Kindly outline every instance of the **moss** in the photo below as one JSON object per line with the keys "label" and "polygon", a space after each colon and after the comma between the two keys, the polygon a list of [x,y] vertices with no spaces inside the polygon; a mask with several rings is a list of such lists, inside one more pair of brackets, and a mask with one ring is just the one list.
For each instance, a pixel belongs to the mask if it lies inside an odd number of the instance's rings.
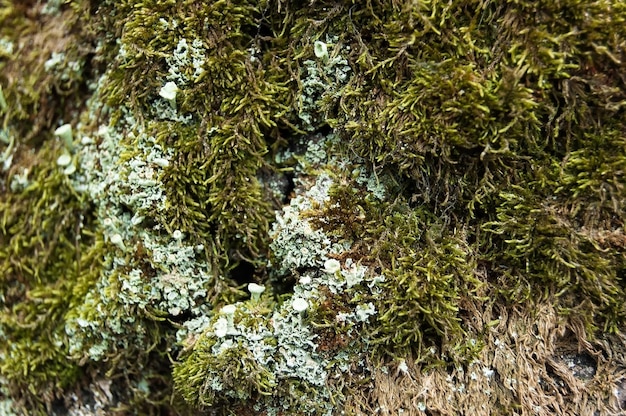
{"label": "moss", "polygon": [[[209,337],[201,337],[194,346],[194,351],[184,362],[174,370],[174,381],[179,385],[179,390],[186,401],[197,407],[204,408],[230,401],[245,401],[250,400],[260,395],[267,395],[271,394],[276,384],[273,374],[258,364],[250,352],[244,346],[236,345],[218,353],[211,349],[214,343]],[[213,385],[206,385],[212,381]]]}
{"label": "moss", "polygon": [[620,150],[624,148],[624,137],[620,125],[614,128],[609,127],[598,133],[586,133],[580,139],[582,143],[570,152],[564,161],[562,174],[556,194],[570,202],[572,213],[578,220],[580,224],[587,226],[599,225],[604,221],[609,221],[610,216],[624,217],[623,208],[624,204],[622,187],[624,181],[623,172],[620,168],[626,162],[624,154]]}
{"label": "moss", "polygon": [[91,26],[83,23],[89,20],[89,7],[87,2],[72,2],[71,7],[65,7],[56,15],[43,15],[41,6],[33,7],[15,2],[4,2],[0,7],[0,37],[13,45],[11,53],[4,51],[0,56],[0,80],[8,106],[4,114],[2,127],[8,130],[18,143],[30,146],[37,146],[50,136],[50,130],[56,127],[57,123],[69,114],[81,109],[84,104],[85,91],[91,66],[90,57],[93,53],[95,40],[91,31]]}
{"label": "moss", "polygon": [[[418,346],[417,356],[430,356],[430,347],[441,348],[439,357],[446,356],[454,360],[468,360],[472,358],[471,353],[457,355],[456,351],[467,342],[468,334],[463,328],[461,320],[461,310],[462,299],[476,297],[481,284],[475,253],[467,240],[468,232],[462,229],[451,235],[446,231],[445,224],[426,210],[410,206],[407,200],[400,197],[393,201],[378,201],[370,194],[365,199],[361,196],[368,192],[357,184],[344,179],[344,185],[336,186],[331,192],[331,199],[314,222],[328,232],[337,236],[354,238],[355,243],[349,252],[383,276],[384,281],[378,285],[380,293],[371,294],[358,288],[348,289],[350,300],[343,305],[355,305],[372,302],[378,312],[375,324],[364,328],[368,342],[375,346],[378,353],[399,357]],[[341,306],[328,310],[334,315],[341,312]]]}
{"label": "moss", "polygon": [[[0,209],[3,213],[0,231],[0,263],[2,280],[0,296],[3,302],[3,311],[1,323],[3,364],[0,368],[2,374],[9,382],[15,397],[22,397],[25,403],[32,405],[40,400],[48,405],[61,394],[62,390],[75,382],[80,372],[77,364],[68,359],[69,341],[64,332],[64,314],[70,304],[67,293],[72,291],[79,272],[81,251],[87,249],[90,239],[83,228],[89,226],[89,205],[72,190],[67,177],[54,161],[60,152],[52,142],[48,142],[34,157],[29,158],[31,165],[27,166],[23,164],[16,169],[26,169],[29,183],[21,193],[7,190],[0,199]],[[9,176],[9,181],[14,180],[14,175]]]}
{"label": "moss", "polygon": [[[404,224],[391,225],[389,215],[376,214],[371,221],[386,225],[371,233],[358,216],[367,216],[368,208],[351,199],[336,201],[345,211],[331,223],[344,233],[346,223],[354,226],[346,232],[365,241],[374,240],[397,229],[400,239],[389,246],[395,251],[405,237],[414,251],[406,258],[415,264],[425,253],[418,233],[408,231],[412,215],[427,214],[415,226],[419,230],[456,229],[468,257],[459,262],[486,265],[487,274],[494,276],[506,297],[522,302],[538,296],[561,296],[566,311],[579,301],[578,292],[603,312],[585,314],[588,323],[601,317],[602,327],[613,327],[616,316],[624,316],[617,299],[624,293],[618,280],[623,266],[623,252],[602,252],[589,230],[597,226],[618,230],[623,226],[622,195],[613,184],[621,178],[601,174],[615,171],[624,156],[613,121],[622,112],[613,104],[623,95],[623,83],[613,75],[623,64],[616,54],[624,53],[614,39],[623,39],[622,13],[608,17],[622,7],[599,2],[587,7],[575,2],[486,4],[475,2],[454,2],[443,8],[439,3],[385,7],[374,2],[371,8],[351,8],[349,24],[340,21],[346,17],[339,12],[335,21],[353,28],[352,50],[360,53],[353,67],[355,75],[344,89],[342,101],[329,117],[346,142],[346,151],[365,157],[378,171],[397,170],[396,181],[405,184],[404,194],[412,207],[398,214]],[[450,234],[435,233],[436,267],[444,266]],[[615,150],[599,170],[593,161],[602,148]],[[585,209],[579,202],[565,202],[567,198],[584,193],[594,208]],[[364,42],[363,33],[385,33]],[[595,29],[601,20],[606,27],[601,36]],[[458,303],[454,290],[445,299]],[[589,170],[573,168],[577,163],[584,163]],[[392,255],[398,268],[402,256]],[[600,35],[604,47],[595,48]],[[604,93],[597,88],[598,82],[606,86]],[[440,318],[447,322],[445,308]],[[502,235],[498,243],[492,234]],[[427,219],[434,214],[439,220]]]}
{"label": "moss", "polygon": [[346,321],[338,322],[337,317],[339,313],[350,313],[352,304],[349,294],[344,294],[332,293],[328,288],[323,287],[317,303],[312,306],[311,318],[311,323],[317,336],[317,343],[320,351],[331,355],[345,349],[351,341],[356,340],[356,334],[351,330],[355,324]]}
{"label": "moss", "polygon": [[[153,114],[157,91],[168,79],[177,81],[181,90],[177,112],[191,118],[187,126],[165,122],[149,124],[148,129],[155,130],[162,144],[174,150],[173,163],[163,178],[169,204],[162,222],[167,228],[177,229],[212,247],[211,251],[222,264],[232,260],[245,260],[256,263],[255,259],[266,251],[266,234],[271,211],[256,177],[266,165],[264,157],[273,141],[277,140],[277,125],[286,123],[290,94],[286,86],[288,80],[257,37],[257,25],[263,25],[262,14],[267,5],[254,2],[225,2],[198,6],[195,2],[174,3],[157,1],[144,3],[139,8],[132,3],[116,3],[113,12],[123,17],[112,22],[112,30],[121,32],[121,51],[116,59],[104,92],[110,105],[129,104],[136,114]],[[187,53],[187,46],[175,52],[173,46],[184,40],[184,45],[193,44],[201,60],[198,65]]]}
{"label": "moss", "polygon": [[[623,292],[620,282],[619,271],[623,269],[623,253],[599,246],[594,235],[579,225],[573,215],[550,196],[540,197],[542,191],[535,189],[531,190],[517,186],[500,195],[503,201],[497,210],[497,219],[483,224],[481,230],[486,231],[485,250],[486,258],[500,266],[502,289],[508,298],[518,301],[526,301],[531,298],[559,296],[564,298],[556,302],[569,312],[584,318],[589,327],[599,323],[603,330],[615,329],[624,313],[621,299]],[[594,333],[596,328],[590,328],[590,333]]]}

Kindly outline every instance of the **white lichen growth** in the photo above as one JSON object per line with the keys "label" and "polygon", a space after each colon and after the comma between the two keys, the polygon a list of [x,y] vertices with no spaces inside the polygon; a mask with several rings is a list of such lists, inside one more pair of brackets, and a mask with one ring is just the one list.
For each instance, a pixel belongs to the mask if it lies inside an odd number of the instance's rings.
{"label": "white lichen growth", "polygon": [[13,42],[7,37],[1,37],[0,40],[0,55],[7,55],[7,56],[11,55],[14,51],[14,42]]}
{"label": "white lichen growth", "polygon": [[122,250],[125,250],[126,248],[125,244],[124,244],[122,236],[118,233],[116,233],[110,236],[110,242],[118,247]]}
{"label": "white lichen growth", "polygon": [[[7,416],[19,416],[16,407],[11,399],[9,399],[10,395],[6,387],[8,383],[6,379],[0,376],[0,415]],[[0,360],[5,357],[0,356]],[[0,335],[4,335],[2,332]]]}
{"label": "white lichen growth", "polygon": [[[213,278],[211,267],[199,255],[203,252],[194,245],[186,244],[180,231],[167,235],[157,222],[145,220],[163,212],[166,206],[166,195],[159,177],[168,166],[173,151],[163,148],[154,137],[148,134],[127,109],[121,106],[122,119],[114,126],[102,125],[96,134],[80,140],[75,151],[81,169],[71,176],[73,188],[94,203],[96,216],[102,225],[102,239],[117,248],[105,252],[103,272],[93,288],[86,294],[83,303],[67,318],[65,330],[71,340],[70,354],[82,354],[86,349],[89,359],[100,360],[116,348],[126,348],[141,341],[147,334],[136,314],[125,314],[124,311],[134,308],[138,311],[160,311],[175,317],[187,312],[190,320],[207,314],[205,303],[209,283]],[[100,104],[97,91],[91,103],[94,111]],[[146,253],[143,259],[129,254],[139,251]]]}
{"label": "white lichen growth", "polygon": [[169,81],[159,90],[159,95],[163,98],[168,101],[173,110],[176,110],[176,97],[179,89],[175,82]]}
{"label": "white lichen growth", "polygon": [[234,314],[236,311],[236,305],[227,305],[221,308],[220,313],[223,317],[222,319],[226,319],[226,335],[237,335],[238,333],[234,325]]}
{"label": "white lichen growth", "polygon": [[19,192],[27,188],[30,183],[28,178],[29,170],[23,167],[19,172],[15,173],[11,178],[10,187],[11,191],[15,192]]}
{"label": "white lichen growth", "polygon": [[65,54],[61,52],[52,52],[51,57],[44,62],[44,69],[46,72],[55,74],[63,81],[67,81],[79,78],[81,75],[83,64],[77,61],[68,60]]}
{"label": "white lichen growth", "polygon": [[339,261],[331,258],[331,259],[326,260],[324,263],[324,270],[326,273],[333,274],[337,272],[341,269],[341,265]]}
{"label": "white lichen growth", "polygon": [[309,304],[306,299],[298,297],[296,297],[292,299],[291,306],[296,312],[301,313],[307,310],[309,306]]}
{"label": "white lichen growth", "polygon": [[376,309],[373,303],[369,302],[366,304],[361,304],[356,306],[355,311],[355,316],[358,321],[363,322],[368,321],[370,317],[376,314]]}
{"label": "white lichen growth", "polygon": [[317,58],[324,60],[328,59],[328,49],[326,43],[325,43],[321,41],[315,41],[314,44],[314,53]]}
{"label": "white lichen growth", "polygon": [[66,167],[72,163],[72,159],[70,154],[65,153],[58,157],[56,162],[58,166],[62,167]]}
{"label": "white lichen growth", "polygon": [[[347,82],[351,69],[346,59],[339,54],[330,58],[328,52],[326,43],[335,44],[339,38],[335,36],[327,36],[327,43],[320,41],[314,42],[314,53],[318,60],[304,60],[301,77],[302,87],[301,94],[298,105],[298,114],[301,120],[303,128],[307,131],[313,131],[317,129],[322,121],[323,117],[319,114],[320,102],[323,100],[327,100],[332,97],[338,97],[342,88]],[[348,51],[347,45],[344,51]]]}
{"label": "white lichen growth", "polygon": [[261,294],[265,291],[265,287],[263,285],[259,285],[255,283],[249,283],[247,287],[251,295],[251,299],[253,302],[257,302],[260,300]]}
{"label": "white lichen growth", "polygon": [[73,150],[73,132],[71,124],[67,123],[60,126],[54,131],[54,135],[60,138],[63,142],[65,146],[68,150]]}
{"label": "white lichen growth", "polygon": [[328,200],[328,191],[333,181],[327,175],[320,175],[313,186],[303,195],[295,197],[290,201],[290,205],[285,207],[282,212],[277,215],[272,234],[273,240],[270,246],[275,259],[272,263],[273,270],[280,275],[311,265],[317,267],[322,266],[328,255],[344,251],[345,247],[332,241],[320,230],[314,230],[310,222],[300,217],[302,212],[312,208],[314,203],[323,203]]}
{"label": "white lichen growth", "polygon": [[195,82],[204,72],[204,65],[206,58],[206,51],[201,40],[195,38],[189,46],[187,39],[180,39],[173,52],[165,59],[168,66],[168,72],[167,79],[181,85],[185,85],[190,82]]}

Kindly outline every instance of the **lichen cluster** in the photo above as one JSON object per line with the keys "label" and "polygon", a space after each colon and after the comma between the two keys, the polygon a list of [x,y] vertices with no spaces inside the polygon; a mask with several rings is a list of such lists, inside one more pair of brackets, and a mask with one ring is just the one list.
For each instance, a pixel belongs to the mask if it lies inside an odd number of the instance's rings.
{"label": "lichen cluster", "polygon": [[[626,5],[617,0],[502,1],[466,0],[336,2],[283,0],[38,2],[0,0],[0,414],[400,414],[589,414],[617,414],[626,402],[619,393],[625,361],[626,197]],[[560,363],[575,350],[594,360],[596,372],[582,380]]]}

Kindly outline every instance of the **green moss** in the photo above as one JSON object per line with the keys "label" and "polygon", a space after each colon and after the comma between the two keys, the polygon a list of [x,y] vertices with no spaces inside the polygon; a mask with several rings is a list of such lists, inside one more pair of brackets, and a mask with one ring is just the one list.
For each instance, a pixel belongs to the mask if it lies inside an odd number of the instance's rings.
{"label": "green moss", "polygon": [[257,363],[251,353],[244,346],[238,345],[227,348],[220,352],[214,352],[212,348],[216,339],[204,336],[195,343],[193,353],[184,362],[174,370],[174,381],[179,385],[179,390],[186,401],[202,408],[208,407],[233,400],[238,401],[246,401],[258,396],[272,394],[276,381],[272,373]]}
{"label": "green moss", "polygon": [[625,147],[626,141],[622,127],[617,125],[614,129],[610,126],[599,132],[585,133],[580,139],[580,144],[569,153],[563,164],[559,187],[556,191],[557,195],[570,201],[572,211],[582,224],[588,225],[600,223],[609,220],[610,216],[624,217],[624,195],[623,191],[624,173],[621,168],[626,162],[626,155],[621,150]]}
{"label": "green moss", "polygon": [[[348,291],[353,299],[343,305],[372,303],[378,312],[375,323],[364,328],[368,340],[379,353],[400,357],[417,348],[417,357],[429,355],[430,346],[443,349],[439,353],[456,360],[468,360],[472,355],[462,354],[457,356],[456,351],[467,342],[469,337],[461,322],[461,299],[475,297],[480,284],[475,253],[467,240],[468,234],[467,229],[460,229],[452,235],[445,229],[445,224],[423,208],[413,207],[403,198],[382,202],[371,197],[361,198],[367,191],[355,183],[349,182],[334,188],[331,192],[331,199],[315,222],[328,232],[337,236],[354,238],[355,243],[350,252],[385,278],[377,287],[381,290],[374,294],[356,288]],[[336,314],[341,312],[342,307],[332,307],[329,312]]]}
{"label": "green moss", "polygon": [[497,210],[496,219],[482,224],[481,229],[486,232],[484,243],[485,258],[500,266],[494,269],[499,272],[502,292],[510,299],[518,302],[557,296],[563,298],[554,301],[568,311],[583,319],[592,333],[597,332],[593,324],[598,324],[605,330],[614,330],[625,314],[622,301],[623,290],[620,280],[620,272],[624,266],[624,257],[619,247],[602,247],[598,241],[599,237],[593,229],[587,229],[578,222],[574,212],[555,197],[548,195],[542,196],[542,190],[531,185],[527,188],[516,186],[500,194],[502,201]]}
{"label": "green moss", "polygon": [[11,134],[20,143],[29,146],[37,146],[47,139],[57,123],[69,114],[81,109],[84,104],[84,93],[90,68],[89,56],[93,51],[94,38],[90,25],[85,24],[89,19],[89,5],[84,2],[72,2],[71,7],[65,7],[56,15],[41,14],[14,2],[3,2],[0,6],[0,38],[14,45],[10,54],[6,51],[0,52],[0,83],[3,87],[5,99],[8,105],[3,118],[2,128],[10,128]]}
{"label": "green moss", "polygon": [[[444,6],[436,2],[388,7],[374,2],[370,8],[351,8],[349,23],[341,12],[335,15],[335,24],[353,28],[355,37],[348,31],[343,40],[352,44],[355,75],[344,89],[341,103],[328,118],[345,140],[345,153],[355,152],[369,161],[378,172],[396,171],[395,180],[405,186],[401,192],[410,205],[398,212],[399,224],[390,223],[394,211],[367,217],[372,209],[351,199],[337,199],[341,212],[331,225],[352,236],[376,250],[389,234],[395,237],[387,250],[394,261],[393,268],[382,264],[400,284],[404,268],[410,276],[436,276],[425,284],[417,278],[418,287],[426,287],[427,298],[415,297],[428,305],[430,295],[447,305],[458,305],[460,299],[449,270],[463,270],[460,276],[476,276],[475,265],[486,266],[487,282],[496,286],[507,299],[517,302],[557,297],[564,310],[571,311],[582,299],[594,306],[583,314],[588,325],[601,322],[601,328],[614,327],[616,318],[624,313],[618,301],[622,296],[623,248],[614,245],[610,251],[594,229],[620,230],[623,226],[623,180],[619,167],[623,162],[623,128],[616,129],[613,118],[621,118],[624,84],[613,75],[623,67],[616,39],[624,39],[623,7],[599,1],[587,6],[578,1],[490,4],[460,0]],[[450,318],[456,314],[454,307],[436,310],[437,319],[428,321],[431,327],[459,327]],[[371,232],[360,217],[382,225]],[[394,292],[395,284],[390,284],[391,299],[405,296]],[[363,40],[363,34],[382,34]]]}
{"label": "green moss", "polygon": [[[285,86],[289,80],[272,60],[272,54],[260,49],[256,58],[251,49],[262,48],[255,39],[265,5],[254,2],[221,2],[199,6],[194,2],[173,3],[156,1],[142,3],[140,8],[133,3],[115,3],[114,13],[124,17],[112,22],[114,31],[120,31],[122,52],[116,58],[104,92],[111,106],[128,105],[138,114],[151,114],[159,118],[164,116],[154,105],[160,87],[169,79],[179,83],[178,113],[190,119],[189,124],[164,122],[150,123],[147,130],[154,131],[163,145],[174,150],[173,163],[162,179],[167,193],[168,207],[162,221],[166,229],[178,229],[209,246],[217,261],[223,264],[244,259],[253,263],[266,251],[267,227],[272,215],[270,206],[256,178],[266,165],[264,157],[273,141],[277,140],[277,125],[286,123],[290,92]],[[181,45],[181,40],[195,49],[189,53],[190,46],[175,49],[173,45]],[[193,61],[194,52],[202,59],[199,64]]]}
{"label": "green moss", "polygon": [[24,403],[42,409],[34,403],[42,402],[49,404],[60,395],[63,389],[75,382],[80,372],[77,364],[68,358],[69,341],[65,335],[63,318],[70,302],[69,294],[80,271],[80,256],[91,240],[82,228],[89,225],[89,205],[74,192],[68,182],[68,178],[54,162],[59,152],[56,146],[49,142],[36,155],[31,166],[19,166],[28,171],[28,184],[22,192],[6,191],[0,199],[0,210],[3,214],[0,225],[0,262],[1,288],[0,295],[3,305],[0,327],[3,342],[0,352],[3,358],[0,373],[7,379],[15,397],[21,397]]}
{"label": "green moss", "polygon": [[211,245],[217,258],[225,262],[229,254],[234,254],[233,259],[253,261],[266,250],[265,243],[270,212],[270,207],[266,202],[260,185],[254,177],[263,165],[264,145],[259,135],[224,126],[203,139],[198,138],[196,131],[192,137],[169,138],[171,141],[183,139],[185,151],[174,157],[174,162],[165,174],[163,180],[167,191],[168,207],[164,217],[168,228],[179,229],[198,241],[207,242]]}

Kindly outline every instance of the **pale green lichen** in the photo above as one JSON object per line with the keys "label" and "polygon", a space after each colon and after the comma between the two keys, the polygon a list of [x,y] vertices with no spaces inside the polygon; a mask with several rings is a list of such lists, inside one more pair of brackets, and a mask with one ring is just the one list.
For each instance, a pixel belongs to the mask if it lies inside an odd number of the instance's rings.
{"label": "pale green lichen", "polygon": [[6,399],[8,400],[1,400],[0,403],[0,413],[7,416],[17,416],[18,414],[14,409],[13,405],[11,401],[11,400]]}
{"label": "pale green lichen", "polygon": [[333,51],[329,58],[328,46],[337,45],[338,36],[329,36],[327,44],[316,40],[314,47],[315,54],[320,60],[307,60],[303,61],[302,73],[300,77],[301,87],[300,86],[301,95],[298,102],[298,115],[301,121],[303,129],[307,131],[314,131],[322,126],[325,122],[325,116],[319,110],[330,102],[338,100],[340,96],[342,87],[347,83],[351,70],[347,60],[340,53],[349,52],[349,47],[344,51]]}
{"label": "pale green lichen", "polygon": [[[124,121],[115,126],[102,126],[94,137],[83,139],[76,152],[80,162],[79,173],[74,180],[74,187],[94,201],[104,240],[117,247],[105,254],[103,275],[93,290],[87,293],[84,302],[66,322],[66,332],[73,339],[70,354],[77,354],[87,346],[90,359],[99,360],[119,346],[113,341],[121,334],[137,324],[135,317],[117,316],[110,308],[135,308],[147,315],[164,313],[174,317],[190,312],[195,316],[199,314],[213,277],[206,263],[198,259],[204,253],[204,247],[187,243],[179,230],[163,230],[160,223],[145,224],[165,209],[166,197],[159,179],[162,171],[170,165],[168,161],[172,153],[163,149],[155,138],[146,134],[127,112]],[[143,255],[131,260],[127,254],[141,251]],[[140,339],[143,335],[140,330],[137,334]],[[131,133],[124,134],[124,128]],[[94,316],[93,310],[100,311]]]}
{"label": "pale green lichen", "polygon": [[[273,312],[264,293],[259,299],[235,304],[227,315],[224,308],[200,333],[196,330],[189,339],[189,353],[183,353],[182,361],[174,370],[178,388],[188,401],[208,406],[223,402],[232,402],[270,412],[280,412],[282,402],[289,402],[291,411],[301,414],[333,414],[333,407],[324,406],[334,394],[326,389],[331,372],[335,377],[347,371],[355,355],[365,354],[367,350],[355,351],[359,342],[367,342],[362,327],[371,323],[377,312],[373,302],[346,302],[341,312],[328,310],[323,305],[327,293],[331,296],[371,296],[379,292],[377,286],[385,278],[367,273],[367,268],[348,258],[341,262],[334,258],[344,256],[350,248],[350,242],[329,236],[321,230],[313,228],[307,217],[331,201],[328,192],[332,185],[331,177],[323,173],[312,174],[307,172],[323,172],[329,159],[324,152],[320,153],[317,144],[308,146],[304,154],[295,157],[302,162],[293,168],[296,174],[293,179],[299,189],[299,195],[290,200],[288,206],[277,212],[270,245],[272,275],[274,279],[280,279],[287,275],[299,275],[291,294]],[[230,369],[234,354],[248,364],[247,370],[259,375],[253,385],[236,386],[231,378],[231,371],[244,371],[237,367]],[[334,331],[327,320],[330,315],[337,315],[333,318],[355,350],[352,354],[334,349],[330,334],[323,334],[324,329]],[[291,384],[305,385],[306,389],[295,396]],[[191,376],[195,381],[193,385],[184,384]]]}
{"label": "pale green lichen", "polygon": [[301,218],[301,212],[312,208],[314,203],[324,203],[327,198],[327,192],[332,183],[331,179],[327,176],[321,176],[307,194],[292,199],[289,205],[283,209],[283,214],[278,216],[272,232],[272,242],[270,246],[273,258],[272,267],[278,275],[283,275],[289,272],[295,272],[298,268],[319,267],[327,256],[332,253],[336,254],[343,251],[343,246],[334,244],[321,230],[315,230],[309,222]]}
{"label": "pale green lichen", "polygon": [[13,53],[14,49],[14,44],[12,41],[5,37],[1,37],[0,40],[0,55],[5,56],[9,56]]}
{"label": "pale green lichen", "polygon": [[183,38],[178,41],[175,49],[171,55],[166,58],[169,73],[167,79],[176,83],[177,85],[184,86],[192,82],[196,82],[205,71],[203,67],[206,59],[206,52],[203,43],[200,39],[195,39],[189,44],[187,39]]}

